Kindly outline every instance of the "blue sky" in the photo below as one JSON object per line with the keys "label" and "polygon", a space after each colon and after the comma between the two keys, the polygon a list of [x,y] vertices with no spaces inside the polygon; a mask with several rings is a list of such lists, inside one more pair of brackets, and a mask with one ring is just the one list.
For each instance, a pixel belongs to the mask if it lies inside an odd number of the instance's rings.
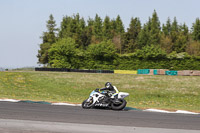
{"label": "blue sky", "polygon": [[96,13],[103,18],[107,15],[112,18],[116,18],[119,13],[124,23],[124,26],[127,28],[129,24],[131,17],[139,17],[144,24],[152,14],[155,9],[158,14],[161,23],[165,23],[169,16],[172,20],[175,16],[179,23],[183,24],[185,22],[190,28],[194,22],[196,18],[200,18],[200,0],[0,0],[0,67],[9,68],[23,67],[32,66],[38,66],[37,61],[38,61],[36,56],[41,42],[40,36],[41,36],[43,31],[46,31],[46,22],[48,19],[50,14],[53,14],[59,28],[62,17],[66,15],[71,16],[74,14],[78,13],[87,20],[89,17],[94,18]]}

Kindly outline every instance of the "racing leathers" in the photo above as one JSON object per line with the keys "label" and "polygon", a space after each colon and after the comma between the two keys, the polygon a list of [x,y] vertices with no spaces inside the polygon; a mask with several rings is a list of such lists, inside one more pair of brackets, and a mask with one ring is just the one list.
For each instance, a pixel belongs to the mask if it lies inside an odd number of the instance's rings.
{"label": "racing leathers", "polygon": [[[118,94],[119,93],[118,89],[114,86],[113,86],[109,88],[104,87],[106,88],[102,88],[101,87],[100,92],[103,93],[110,97],[111,98],[115,98]],[[103,92],[101,92],[101,91],[102,91]]]}

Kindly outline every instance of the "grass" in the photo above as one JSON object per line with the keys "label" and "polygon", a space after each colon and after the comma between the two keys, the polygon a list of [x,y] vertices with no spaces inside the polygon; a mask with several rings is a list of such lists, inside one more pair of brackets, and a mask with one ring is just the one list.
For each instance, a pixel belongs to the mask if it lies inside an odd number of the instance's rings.
{"label": "grass", "polygon": [[143,109],[148,108],[152,108],[172,110],[186,110],[191,111],[200,112],[200,77],[196,76],[164,76],[136,75],[110,74],[77,73],[72,73],[50,72],[41,72],[27,71],[25,72],[0,72],[0,98],[8,98],[24,100],[46,101],[51,102],[59,102],[80,103],[89,96],[89,94],[93,89],[98,88],[104,87],[104,84],[108,81],[112,83],[121,91],[130,93],[130,96],[126,98],[129,107],[133,107]]}

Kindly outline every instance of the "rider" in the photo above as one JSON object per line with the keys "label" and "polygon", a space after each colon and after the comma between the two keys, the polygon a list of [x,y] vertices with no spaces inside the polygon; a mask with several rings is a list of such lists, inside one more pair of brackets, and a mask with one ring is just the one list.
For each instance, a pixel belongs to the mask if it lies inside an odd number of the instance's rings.
{"label": "rider", "polygon": [[102,88],[98,90],[105,92],[103,91],[107,91],[106,92],[105,94],[109,96],[111,98],[115,98],[115,95],[116,97],[119,92],[118,90],[115,86],[111,86],[113,85],[109,82],[106,82],[105,87],[106,88]]}

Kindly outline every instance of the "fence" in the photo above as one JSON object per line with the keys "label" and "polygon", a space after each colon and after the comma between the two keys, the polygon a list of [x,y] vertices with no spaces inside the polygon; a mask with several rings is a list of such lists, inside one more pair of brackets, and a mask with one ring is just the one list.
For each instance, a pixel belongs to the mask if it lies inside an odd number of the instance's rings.
{"label": "fence", "polygon": [[112,70],[94,70],[80,69],[75,69],[61,68],[35,68],[35,71],[48,71],[63,72],[76,72],[91,73],[114,73],[114,71]]}
{"label": "fence", "polygon": [[108,73],[125,74],[135,74],[152,75],[163,75],[178,76],[176,75],[181,76],[200,76],[200,71],[196,70],[185,70],[177,71],[171,70],[171,71],[167,69],[146,69],[130,70],[96,70],[80,69],[76,69],[60,68],[35,68],[35,71],[49,71],[66,72],[74,72],[91,73]]}

